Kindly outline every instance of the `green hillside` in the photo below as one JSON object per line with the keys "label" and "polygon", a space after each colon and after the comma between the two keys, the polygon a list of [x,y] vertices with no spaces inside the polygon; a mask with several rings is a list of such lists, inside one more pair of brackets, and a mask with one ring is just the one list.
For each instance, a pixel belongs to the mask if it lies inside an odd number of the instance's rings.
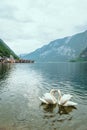
{"label": "green hillside", "polygon": [[11,54],[15,59],[18,59],[18,56],[5,44],[3,40],[0,39],[0,55],[1,57],[5,56],[6,57],[10,57]]}

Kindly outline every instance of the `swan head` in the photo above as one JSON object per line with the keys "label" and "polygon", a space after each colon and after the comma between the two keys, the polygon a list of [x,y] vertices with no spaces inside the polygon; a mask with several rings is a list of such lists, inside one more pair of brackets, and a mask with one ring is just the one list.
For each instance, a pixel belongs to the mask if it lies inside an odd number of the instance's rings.
{"label": "swan head", "polygon": [[51,88],[50,92],[53,96],[57,91],[58,90],[52,89]]}

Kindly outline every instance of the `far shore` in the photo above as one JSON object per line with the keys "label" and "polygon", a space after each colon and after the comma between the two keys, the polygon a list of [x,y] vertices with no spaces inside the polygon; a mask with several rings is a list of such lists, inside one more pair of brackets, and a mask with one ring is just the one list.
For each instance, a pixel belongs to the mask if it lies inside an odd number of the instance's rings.
{"label": "far shore", "polygon": [[0,63],[34,63],[34,60],[30,60],[20,59],[15,59],[11,58],[13,59],[9,58],[1,58],[0,61]]}

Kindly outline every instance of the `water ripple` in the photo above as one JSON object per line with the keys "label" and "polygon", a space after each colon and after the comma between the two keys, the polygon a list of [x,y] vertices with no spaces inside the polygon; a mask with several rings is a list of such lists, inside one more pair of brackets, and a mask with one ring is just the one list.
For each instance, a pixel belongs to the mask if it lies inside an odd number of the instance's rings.
{"label": "water ripple", "polygon": [[[87,116],[87,74],[84,70],[87,66],[86,64],[57,63],[55,64],[44,64],[39,63],[35,64],[16,64],[9,66],[4,65],[3,71],[1,67],[0,70],[1,72],[0,75],[0,124],[1,128],[6,128],[7,130],[9,125],[9,129],[28,130],[28,129],[39,130],[66,130],[70,129],[71,130],[76,129],[74,130],[86,129],[87,127],[87,122],[86,124]],[[38,97],[43,95],[45,92],[49,92],[52,88],[61,90],[62,94],[69,94],[73,95],[72,101],[74,101],[78,103],[77,108],[71,107],[60,107],[57,105],[41,105],[41,103]],[[57,94],[56,97],[58,96]]]}

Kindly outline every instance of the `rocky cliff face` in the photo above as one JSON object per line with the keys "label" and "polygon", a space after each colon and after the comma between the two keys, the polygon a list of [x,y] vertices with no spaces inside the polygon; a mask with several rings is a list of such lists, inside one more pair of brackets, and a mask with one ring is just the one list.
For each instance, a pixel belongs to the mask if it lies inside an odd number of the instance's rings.
{"label": "rocky cliff face", "polygon": [[87,47],[87,31],[80,33],[75,35],[63,38],[55,40],[44,46],[43,47],[36,50],[35,51],[24,56],[23,57],[23,58],[28,59],[32,59],[38,62],[55,62],[64,61],[68,61],[72,59],[74,59],[78,57],[82,51],[83,50]]}
{"label": "rocky cliff face", "polygon": [[82,52],[79,57],[79,59],[83,61],[87,61],[87,46]]}

